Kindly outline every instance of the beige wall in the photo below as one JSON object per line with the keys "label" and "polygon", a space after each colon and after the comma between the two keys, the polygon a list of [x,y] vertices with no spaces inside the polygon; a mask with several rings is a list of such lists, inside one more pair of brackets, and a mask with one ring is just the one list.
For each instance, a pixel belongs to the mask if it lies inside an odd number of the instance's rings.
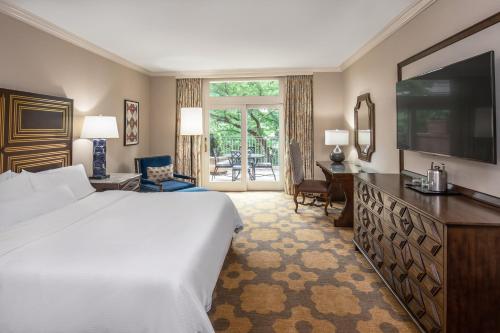
{"label": "beige wall", "polygon": [[[0,43],[2,50],[0,54],[0,87],[68,97],[75,100],[75,139],[79,135],[84,114],[116,115],[121,136],[123,136],[123,99],[132,99],[140,102],[140,145],[123,147],[123,138],[109,141],[108,165],[109,171],[131,171],[133,167],[133,157],[151,154],[175,154],[175,77],[150,77],[119,65],[4,15],[0,13],[0,32]],[[314,101],[314,152],[316,160],[327,160],[331,147],[324,146],[324,129],[353,128],[353,108],[357,96],[369,91],[376,106],[376,151],[369,166],[381,172],[398,172],[398,153],[396,149],[396,109],[395,100],[396,64],[411,55],[500,10],[500,3],[496,0],[439,0],[433,5],[342,73],[315,73],[313,77]],[[457,179],[461,185],[477,188],[485,192],[500,195],[500,189],[494,188],[500,174],[498,169],[488,169],[482,164],[454,160],[452,169],[459,173],[457,166],[466,165],[468,172],[482,175],[482,177],[460,177],[450,174],[450,180]],[[74,144],[74,163],[83,162],[89,171],[91,159],[91,142],[77,139]],[[352,146],[345,149],[349,160],[358,160]],[[316,168],[314,177],[323,178],[320,170]],[[420,162],[430,158],[423,156]]]}
{"label": "beige wall", "polygon": [[[343,101],[342,78],[341,73],[314,73],[313,78],[313,106],[314,150],[314,156],[315,160],[329,160],[329,155],[333,147],[324,145],[324,131],[327,129],[347,129],[347,124],[344,117],[343,106]],[[318,167],[315,167],[315,172],[314,174],[316,179],[324,179],[324,175]]]}
{"label": "beige wall", "polygon": [[[5,88],[66,97],[74,99],[74,138],[74,163],[84,163],[88,173],[91,169],[92,154],[90,141],[78,139],[81,129],[83,116],[100,114],[117,116],[120,139],[108,140],[108,171],[133,171],[133,157],[140,155],[147,155],[149,151],[150,97],[149,92],[150,84],[149,77],[103,58],[0,13],[0,45],[2,45],[0,55],[0,87]],[[137,100],[140,104],[140,145],[124,147],[123,143],[123,109],[124,99]]]}
{"label": "beige wall", "polygon": [[[396,111],[395,86],[397,79],[396,65],[400,61],[489,16],[500,10],[500,2],[496,0],[439,0],[433,5],[342,73],[342,77],[344,88],[344,113],[351,127],[353,123],[353,106],[358,95],[369,91],[376,106],[376,151],[369,166],[380,172],[398,172],[398,152],[396,148]],[[422,154],[415,157],[425,162],[425,166],[429,160],[443,161],[453,167],[449,175],[450,179],[458,184],[498,196],[500,192],[497,184],[500,176],[500,168],[481,163],[471,162],[453,158],[445,158]],[[491,38],[492,49],[497,48],[500,42],[499,38]],[[349,157],[354,160],[357,154],[353,153]],[[421,171],[421,166],[415,171]]]}
{"label": "beige wall", "polygon": [[173,77],[152,77],[150,82],[151,94],[151,112],[150,119],[151,123],[150,132],[150,154],[155,155],[168,154],[174,157],[175,153],[176,107],[176,79]]}

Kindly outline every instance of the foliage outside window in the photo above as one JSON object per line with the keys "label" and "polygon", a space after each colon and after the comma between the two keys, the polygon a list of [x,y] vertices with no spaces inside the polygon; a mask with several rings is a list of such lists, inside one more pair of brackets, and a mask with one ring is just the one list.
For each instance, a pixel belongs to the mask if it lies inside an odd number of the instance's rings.
{"label": "foliage outside window", "polygon": [[226,97],[249,96],[279,96],[280,93],[279,80],[256,80],[252,81],[215,81],[209,83],[209,97]]}
{"label": "foliage outside window", "polygon": [[[278,164],[279,134],[279,110],[275,108],[263,108],[261,109],[249,109],[247,123],[247,146],[249,150],[255,153],[264,155],[273,161],[274,164]],[[235,150],[240,150],[241,146],[241,114],[239,110],[231,109],[216,109],[210,111],[210,136],[211,156],[217,155],[222,156],[226,155]]]}

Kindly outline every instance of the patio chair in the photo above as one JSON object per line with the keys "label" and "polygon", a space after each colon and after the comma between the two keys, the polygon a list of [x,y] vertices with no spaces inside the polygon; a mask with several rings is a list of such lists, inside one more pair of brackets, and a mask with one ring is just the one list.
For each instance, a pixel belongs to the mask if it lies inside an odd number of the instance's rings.
{"label": "patio chair", "polygon": [[[232,152],[231,150],[230,160],[232,172],[232,181],[236,181],[239,177],[241,174],[242,167],[241,166],[241,151],[239,150],[233,150]],[[254,179],[252,177],[252,171],[250,166],[248,166],[247,169],[250,179]]]}
{"label": "patio chair", "polygon": [[305,204],[305,194],[318,194],[323,198],[325,203],[324,206],[325,215],[328,215],[328,205],[330,204],[329,185],[328,181],[308,179],[304,179],[304,172],[303,167],[304,165],[299,145],[297,141],[293,140],[292,141],[289,146],[291,172],[292,174],[293,187],[294,193],[293,193],[295,205],[295,212],[297,213],[299,204],[297,200],[298,195],[301,194],[303,199],[302,204]]}
{"label": "patio chair", "polygon": [[235,151],[231,151],[230,161],[232,172],[232,181],[236,181],[239,177],[241,173],[241,151],[239,150],[233,150]]}
{"label": "patio chair", "polygon": [[232,167],[231,160],[227,159],[227,157],[222,157],[218,154],[218,150],[215,148],[211,148],[212,152],[213,157],[214,155],[215,163],[214,171],[212,174],[212,181],[214,178],[216,174],[217,176],[218,169],[228,169]]}
{"label": "patio chair", "polygon": [[274,149],[270,147],[268,150],[268,152],[266,155],[266,161],[258,161],[255,166],[256,169],[270,169],[274,178],[275,182],[276,181],[276,177],[273,166],[272,161],[273,161]]}

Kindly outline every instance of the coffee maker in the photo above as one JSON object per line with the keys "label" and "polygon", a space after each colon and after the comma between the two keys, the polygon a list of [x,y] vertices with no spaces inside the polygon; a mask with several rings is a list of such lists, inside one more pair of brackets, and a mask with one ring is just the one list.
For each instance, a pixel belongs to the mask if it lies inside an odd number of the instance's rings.
{"label": "coffee maker", "polygon": [[427,170],[427,174],[428,186],[429,190],[435,192],[447,192],[447,173],[445,169],[445,166],[442,162],[441,165],[438,165],[433,162],[431,164],[431,168]]}

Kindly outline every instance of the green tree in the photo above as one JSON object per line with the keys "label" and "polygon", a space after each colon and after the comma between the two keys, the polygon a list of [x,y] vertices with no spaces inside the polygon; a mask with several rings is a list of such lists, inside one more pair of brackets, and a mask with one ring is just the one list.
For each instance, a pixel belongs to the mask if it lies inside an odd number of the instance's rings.
{"label": "green tree", "polygon": [[[234,109],[219,109],[210,111],[210,143],[212,148],[216,149],[218,154],[226,154],[233,150],[238,150],[241,145],[241,115],[239,111]],[[269,154],[270,143],[278,142],[279,134],[279,114],[278,110],[270,108],[264,108],[262,109],[249,109],[247,116],[248,146],[257,152],[265,154]],[[279,80],[257,80],[253,81],[243,81],[211,82],[209,86],[211,97],[250,96],[278,96],[280,92],[279,89]],[[211,153],[215,153],[212,149]]]}
{"label": "green tree", "polygon": [[260,80],[258,81],[239,81],[217,82],[211,82],[209,86],[210,94],[211,97],[245,96],[279,96],[279,80]]}

